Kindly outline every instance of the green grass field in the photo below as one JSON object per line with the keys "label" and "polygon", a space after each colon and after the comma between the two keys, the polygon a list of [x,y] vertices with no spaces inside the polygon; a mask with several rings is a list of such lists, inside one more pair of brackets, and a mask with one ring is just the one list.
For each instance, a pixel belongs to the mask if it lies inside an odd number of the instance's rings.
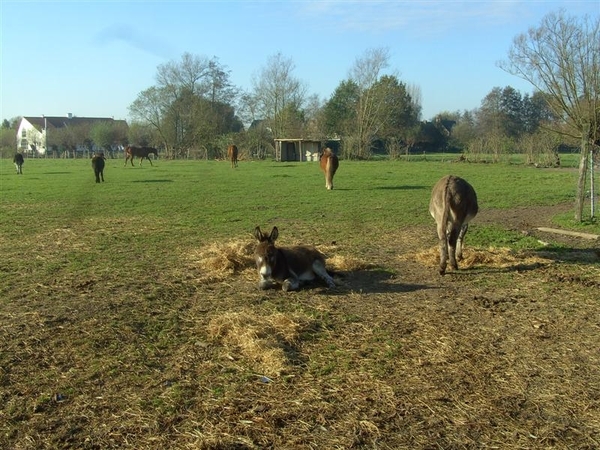
{"label": "green grass field", "polygon": [[[89,160],[27,160],[19,177],[8,159],[0,163],[0,448],[31,449],[77,448],[82,449],[271,449],[596,448],[600,440],[600,357],[599,254],[594,241],[542,239],[522,230],[543,222],[562,228],[600,234],[598,221],[574,225],[571,210],[577,173],[574,168],[538,169],[512,164],[471,164],[440,161],[342,161],[330,192],[316,163],[241,162],[235,171],[225,161],[158,161],[123,168],[123,160],[107,160],[104,183],[96,184]],[[265,231],[276,225],[280,231],[279,244],[312,243],[325,252],[337,273],[335,290],[313,285],[299,292],[259,291],[252,260],[253,230],[258,224]],[[432,185],[448,172],[468,179],[477,191],[481,213],[473,220],[467,239],[467,263],[443,277],[437,276],[435,225],[427,210]]]}
{"label": "green grass field", "polygon": [[[435,162],[344,162],[336,178],[335,192],[325,191],[323,177],[314,163],[242,162],[237,171],[222,162],[186,161],[157,161],[153,168],[147,163],[142,167],[122,167],[122,160],[107,160],[104,184],[95,185],[89,160],[51,160],[36,159],[25,162],[25,176],[15,176],[10,161],[2,159],[0,189],[3,212],[2,233],[37,233],[46,228],[85,226],[87,220],[120,220],[132,223],[123,229],[124,236],[137,233],[136,226],[150,227],[181,239],[216,239],[225,236],[248,236],[257,224],[265,225],[280,224],[295,236],[309,230],[324,239],[340,236],[353,242],[360,242],[366,234],[413,225],[422,225],[431,221],[427,210],[431,186],[443,175],[449,173],[465,177],[476,187],[481,209],[559,204],[573,201],[577,173],[571,169],[537,169],[516,165],[458,164]],[[591,232],[600,230],[599,225],[589,224],[585,228]],[[574,227],[568,218],[556,218],[567,226]],[[146,240],[154,233],[147,233]]]}

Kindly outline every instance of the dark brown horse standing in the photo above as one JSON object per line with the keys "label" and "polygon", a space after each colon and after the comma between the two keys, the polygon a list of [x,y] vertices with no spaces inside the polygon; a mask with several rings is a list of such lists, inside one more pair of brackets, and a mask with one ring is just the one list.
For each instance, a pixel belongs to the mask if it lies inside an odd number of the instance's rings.
{"label": "dark brown horse standing", "polygon": [[153,154],[158,158],[158,153],[156,149],[151,147],[147,147],[127,146],[125,149],[125,153],[126,157],[124,166],[128,165],[127,164],[128,160],[131,160],[131,165],[134,166],[133,160],[135,156],[140,158],[140,167],[144,158],[149,160],[151,165],[153,165],[151,159],[149,158],[149,154]]}
{"label": "dark brown horse standing", "polygon": [[94,171],[96,183],[104,182],[103,172],[105,165],[105,160],[104,153],[100,152],[95,154],[92,158],[92,166]]}
{"label": "dark brown horse standing", "polygon": [[229,145],[227,151],[227,155],[228,159],[231,163],[231,168],[237,167],[238,163],[238,149],[236,145]]}
{"label": "dark brown horse standing", "polygon": [[17,173],[18,174],[22,174],[22,167],[24,163],[24,158],[22,154],[17,152],[14,156],[13,161],[15,165]]}
{"label": "dark brown horse standing", "polygon": [[320,157],[320,166],[325,175],[326,185],[327,190],[333,190],[333,178],[339,166],[339,160],[337,156],[331,149],[326,147]]}
{"label": "dark brown horse standing", "polygon": [[439,274],[444,275],[446,271],[446,266],[449,258],[450,265],[454,270],[458,269],[457,259],[462,260],[462,253],[463,241],[468,229],[468,223],[478,214],[478,204],[475,190],[467,181],[459,177],[448,175],[439,180],[433,188],[429,208],[430,213],[437,223],[437,231],[439,240],[440,256]]}

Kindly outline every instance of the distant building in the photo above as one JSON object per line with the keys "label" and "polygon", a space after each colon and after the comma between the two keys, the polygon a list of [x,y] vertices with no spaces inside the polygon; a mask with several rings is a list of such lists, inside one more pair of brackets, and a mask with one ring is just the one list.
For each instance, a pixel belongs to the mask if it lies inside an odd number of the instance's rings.
{"label": "distant building", "polygon": [[[83,125],[89,125],[90,127],[98,123],[120,123],[127,127],[126,121],[122,120],[116,120],[112,118],[100,118],[78,117],[70,113],[65,116],[44,116],[38,117],[30,116],[26,116],[22,118],[17,131],[17,147],[18,151],[25,154],[36,155],[36,154],[45,155],[48,151],[48,136],[55,130],[67,127],[75,127]],[[83,142],[77,143],[77,147],[84,147]]]}

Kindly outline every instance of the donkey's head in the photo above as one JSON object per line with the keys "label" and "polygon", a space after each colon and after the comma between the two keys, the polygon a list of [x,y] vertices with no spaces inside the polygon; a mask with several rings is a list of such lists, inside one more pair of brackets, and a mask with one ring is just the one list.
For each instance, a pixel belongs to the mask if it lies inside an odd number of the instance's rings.
{"label": "donkey's head", "polygon": [[277,250],[274,243],[278,236],[278,228],[274,226],[270,234],[263,233],[258,225],[254,232],[254,236],[259,241],[254,254],[257,267],[262,280],[269,279],[272,275],[274,267],[277,262]]}

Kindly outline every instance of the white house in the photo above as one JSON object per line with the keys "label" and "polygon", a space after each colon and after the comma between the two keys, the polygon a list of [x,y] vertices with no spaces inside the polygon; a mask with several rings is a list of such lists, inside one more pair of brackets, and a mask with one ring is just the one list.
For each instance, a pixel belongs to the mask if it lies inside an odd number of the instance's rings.
{"label": "white house", "polygon": [[[112,118],[100,118],[78,117],[70,113],[65,116],[43,116],[39,117],[29,116],[22,117],[17,133],[17,148],[19,152],[26,154],[34,155],[38,154],[43,155],[47,153],[48,149],[48,137],[53,131],[58,129],[72,126],[91,125],[102,122],[115,123],[123,123],[126,128],[128,126],[124,120],[115,120]],[[83,146],[83,142],[79,145]]]}

